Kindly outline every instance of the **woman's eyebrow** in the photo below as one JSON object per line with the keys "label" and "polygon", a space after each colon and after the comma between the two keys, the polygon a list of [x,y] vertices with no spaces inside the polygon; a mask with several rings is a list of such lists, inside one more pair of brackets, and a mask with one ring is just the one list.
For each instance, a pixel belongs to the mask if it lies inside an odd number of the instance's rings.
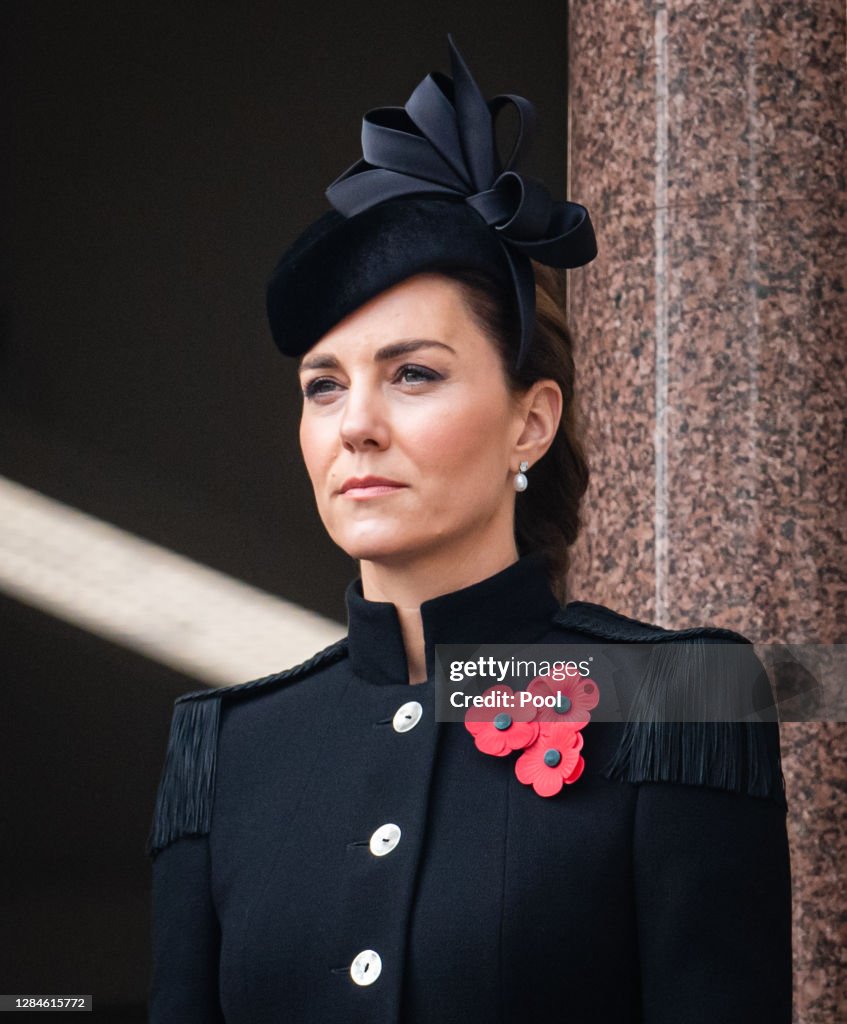
{"label": "woman's eyebrow", "polygon": [[[442,342],[432,339],[403,339],[380,348],[375,355],[375,361],[387,361],[425,347],[442,347],[455,355],[455,350],[450,346]],[[300,371],[312,369],[326,369],[337,368],[339,364],[337,358],[330,354],[323,354],[303,359],[298,367]]]}
{"label": "woman's eyebrow", "polygon": [[442,342],[432,339],[403,339],[377,350],[375,357],[375,361],[386,361],[408,353],[424,347],[441,347],[454,354],[455,350],[450,346]]}
{"label": "woman's eyebrow", "polygon": [[327,354],[303,359],[300,363],[298,369],[300,372],[310,369],[330,369],[338,367],[338,361],[334,356]]}

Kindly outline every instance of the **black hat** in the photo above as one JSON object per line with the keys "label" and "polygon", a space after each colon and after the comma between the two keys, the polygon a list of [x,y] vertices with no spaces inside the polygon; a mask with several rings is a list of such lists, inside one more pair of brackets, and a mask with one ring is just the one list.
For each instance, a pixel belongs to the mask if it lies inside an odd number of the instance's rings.
{"label": "black hat", "polygon": [[[448,33],[453,78],[434,71],[418,84],[404,107],[373,108],[363,116],[362,156],[324,191],[333,207],[305,230],[283,254],[267,287],[267,309],[272,335],[282,353],[301,356],[343,318],[377,294],[420,271],[465,267],[487,271],[514,295],[522,330],[515,365],[522,365],[532,339],[535,314],[535,281],[530,258],[555,267],[577,267],[592,261],[598,250],[588,211],[578,204],[552,200],[543,182],[514,170],[528,148],[535,119],[535,106],[520,95],[500,94],[487,103]],[[514,104],[521,122],[517,139],[505,166],[497,154],[494,128],[496,115],[506,102]]]}

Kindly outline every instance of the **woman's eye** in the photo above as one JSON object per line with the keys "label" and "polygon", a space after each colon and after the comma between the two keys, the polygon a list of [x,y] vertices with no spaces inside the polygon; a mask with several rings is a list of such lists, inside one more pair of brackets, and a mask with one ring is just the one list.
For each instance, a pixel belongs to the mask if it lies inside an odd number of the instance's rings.
{"label": "woman's eye", "polygon": [[[413,364],[405,364],[398,369],[394,377],[394,381],[410,385],[416,385],[441,379],[441,374],[427,368]],[[302,387],[303,396],[308,400],[330,395],[339,388],[337,382],[331,378],[319,377],[307,382]]]}
{"label": "woman's eye", "polygon": [[397,376],[403,379],[405,383],[419,383],[423,381],[433,381],[439,379],[440,375],[433,371],[423,367],[412,364],[406,364],[399,369]]}
{"label": "woman's eye", "polygon": [[316,378],[306,383],[301,389],[305,398],[309,399],[328,392],[334,388],[335,382],[329,378]]}

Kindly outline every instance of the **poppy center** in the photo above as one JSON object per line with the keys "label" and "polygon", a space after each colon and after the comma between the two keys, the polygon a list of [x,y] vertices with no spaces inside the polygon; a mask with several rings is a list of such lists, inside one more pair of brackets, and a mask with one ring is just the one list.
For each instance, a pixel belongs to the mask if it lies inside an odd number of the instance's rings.
{"label": "poppy center", "polygon": [[545,751],[543,759],[545,764],[550,767],[555,767],[560,763],[562,755],[561,755],[560,751],[554,748],[551,748]]}
{"label": "poppy center", "polygon": [[571,709],[572,705],[570,698],[563,694],[559,693],[557,696],[556,704],[554,709],[557,713],[562,714],[566,713]]}
{"label": "poppy center", "polygon": [[496,729],[503,730],[509,728],[512,723],[512,717],[508,713],[502,712],[496,715],[493,720],[493,723]]}

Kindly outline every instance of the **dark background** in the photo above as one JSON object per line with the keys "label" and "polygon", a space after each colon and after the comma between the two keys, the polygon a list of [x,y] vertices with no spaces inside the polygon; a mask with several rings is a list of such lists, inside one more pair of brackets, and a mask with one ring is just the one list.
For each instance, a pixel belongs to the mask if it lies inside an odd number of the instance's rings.
{"label": "dark background", "polygon": [[[525,95],[537,105],[538,131],[524,170],[545,180],[556,199],[566,195],[566,5],[542,0],[516,8],[509,2],[322,4],[90,0],[80,3],[7,0],[0,7],[3,149],[0,339],[0,473],[229,574],[344,622],[343,589],[356,567],[323,533],[296,441],[300,401],[293,364],[274,349],[264,318],[264,284],[281,251],[327,207],[324,188],[360,156],[361,117],[372,106],[402,105],[428,71],[449,72],[448,30],[487,98],[504,91]],[[143,852],[174,698],[199,683],[0,595],[4,722],[0,743],[3,778],[3,924],[0,992],[94,993],[94,1004],[114,1020],[142,1020],[148,978],[149,864]],[[501,114],[501,152],[508,153],[515,121],[509,109]]]}

